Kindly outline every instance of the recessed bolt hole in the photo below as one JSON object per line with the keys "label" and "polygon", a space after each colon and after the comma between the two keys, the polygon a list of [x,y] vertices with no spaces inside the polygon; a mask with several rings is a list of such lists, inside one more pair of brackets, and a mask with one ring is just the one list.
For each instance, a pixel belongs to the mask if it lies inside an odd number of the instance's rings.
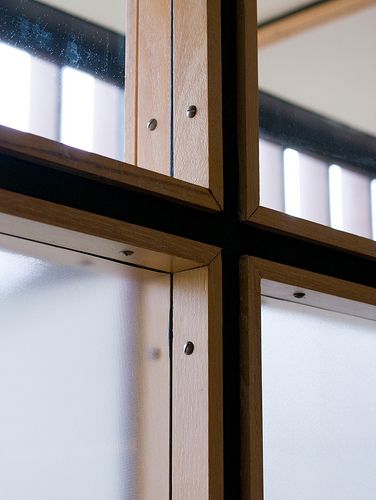
{"label": "recessed bolt hole", "polygon": [[121,252],[124,256],[128,257],[133,255],[134,253],[134,251],[130,250],[124,250]]}

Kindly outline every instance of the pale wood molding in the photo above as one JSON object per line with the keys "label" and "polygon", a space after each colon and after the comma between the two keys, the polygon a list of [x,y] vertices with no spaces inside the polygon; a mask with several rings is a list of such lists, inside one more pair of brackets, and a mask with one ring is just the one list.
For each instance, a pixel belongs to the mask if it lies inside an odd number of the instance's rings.
{"label": "pale wood molding", "polygon": [[318,242],[330,247],[339,248],[353,254],[376,258],[376,243],[372,240],[348,233],[296,217],[261,206],[249,217],[248,221],[274,230],[278,232],[294,235],[307,240]]}
{"label": "pale wood molding", "polygon": [[206,32],[207,50],[207,66],[208,120],[208,141],[209,157],[207,169],[209,167],[209,188],[211,192],[221,208],[223,209],[224,205],[223,180],[223,147],[222,124],[222,65],[221,61],[222,57],[221,42],[221,4],[220,0],[207,0],[207,28]]}
{"label": "pale wood molding", "polygon": [[140,289],[137,297],[139,329],[134,340],[137,349],[134,354],[137,358],[135,374],[138,389],[137,406],[137,438],[139,445],[138,463],[136,468],[137,480],[136,498],[145,499],[153,498],[168,499],[170,480],[169,476],[170,410],[170,380],[169,337],[170,283],[170,275],[161,273],[157,273],[144,280],[139,285]]}
{"label": "pale wood molding", "polygon": [[[0,189],[0,233],[26,238],[98,255],[100,251],[104,256],[127,263],[139,265],[168,272],[176,272],[186,269],[190,269],[209,264],[219,254],[219,248],[197,242],[144,227],[79,210],[8,191]],[[133,254],[129,256],[125,256],[120,253],[123,249],[132,250]]]}
{"label": "pale wood molding", "polygon": [[154,194],[168,199],[179,200],[184,204],[201,207],[214,211],[219,211],[220,207],[210,191],[202,187],[128,164],[92,153],[87,152],[35,135],[14,130],[0,125],[0,152],[17,158],[40,163],[52,168],[108,183]]}
{"label": "pale wood molding", "polygon": [[367,316],[375,317],[376,296],[375,289],[357,284],[296,268],[257,258],[244,256],[241,260],[240,274],[241,288],[241,342],[240,346],[241,362],[241,447],[241,483],[243,500],[263,500],[263,449],[262,400],[261,339],[261,304],[262,280],[267,280],[304,289],[308,289],[318,293],[312,300],[318,304],[317,295],[325,294],[326,309],[338,310],[339,299],[345,299],[343,309],[350,304],[351,308],[347,313],[357,313],[355,301],[358,303],[358,312],[360,316],[368,303],[373,311]]}
{"label": "pale wood molding", "polygon": [[209,447],[208,453],[209,467],[209,499],[223,500],[224,496],[224,459],[223,436],[223,352],[222,329],[222,259],[218,254],[208,267],[208,406],[208,421],[209,433],[208,437]]}
{"label": "pale wood molding", "polygon": [[[126,162],[142,167],[146,167],[177,179],[206,188],[219,208],[223,209],[222,126],[221,43],[220,0],[177,1],[174,5],[173,28],[171,32],[171,0],[155,1],[129,0],[126,73]],[[148,130],[146,125],[152,117],[159,121],[155,131]],[[187,117],[187,108],[192,105],[197,106],[197,115],[193,118]]]}
{"label": "pale wood molding", "polygon": [[[223,428],[222,371],[222,338],[221,271],[221,260],[218,256],[210,266],[175,274],[173,280],[173,321],[174,327],[173,368],[172,449],[172,497],[181,500],[223,500]],[[184,346],[187,341],[192,341],[195,346],[193,354],[188,357],[184,352]]]}
{"label": "pale wood molding", "polygon": [[[177,178],[209,188],[221,206],[223,206],[222,151],[222,117],[221,62],[221,45],[220,2],[216,0],[203,0],[199,2],[192,0],[178,0],[174,2],[173,79],[173,93],[174,173]],[[196,106],[197,114],[192,118],[187,117],[187,108],[192,105]]]}
{"label": "pale wood molding", "polygon": [[125,161],[129,164],[134,165],[138,164],[137,138],[138,128],[138,83],[139,77],[138,73],[139,35],[139,0],[126,0],[126,37],[125,92]]}
{"label": "pale wood molding", "polygon": [[262,48],[281,41],[285,39],[323,24],[351,14],[357,11],[371,6],[376,5],[375,0],[329,0],[318,5],[314,5],[305,9],[300,12],[293,13],[281,19],[262,26],[258,29],[258,47]]}
{"label": "pale wood molding", "polygon": [[[170,175],[170,131],[171,109],[171,0],[138,0],[138,40],[137,73],[138,77],[137,88],[137,166],[150,169],[166,175]],[[156,119],[158,124],[155,130],[148,129],[147,124],[152,119]],[[135,118],[127,114],[126,120]]]}
{"label": "pale wood molding", "polygon": [[257,39],[257,14],[255,1],[237,0],[238,12],[238,57],[239,61],[238,68],[238,84],[239,150],[240,176],[240,210],[242,219],[247,219],[259,206],[260,193],[259,180],[259,114],[258,91],[258,62]]}

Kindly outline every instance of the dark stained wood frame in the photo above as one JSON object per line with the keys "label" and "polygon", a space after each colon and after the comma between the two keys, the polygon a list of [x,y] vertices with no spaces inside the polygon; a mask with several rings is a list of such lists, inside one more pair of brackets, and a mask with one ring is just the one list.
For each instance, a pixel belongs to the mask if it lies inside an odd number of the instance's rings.
{"label": "dark stained wood frame", "polygon": [[[345,249],[346,251],[374,258],[376,254],[376,245],[373,241],[331,228],[295,217],[264,207],[260,205],[259,168],[258,155],[259,120],[258,88],[257,79],[257,43],[256,39],[257,21],[256,2],[248,2],[244,0],[238,0],[238,4],[241,14],[238,18],[238,52],[240,57],[238,79],[239,106],[238,111],[239,135],[241,139],[240,161],[241,165],[241,216],[244,221],[276,231],[294,235],[301,239],[318,242],[331,247]],[[331,0],[321,5],[335,3]],[[356,2],[358,6],[363,2]],[[248,28],[253,25],[253,29]]]}
{"label": "dark stained wood frame", "polygon": [[[325,300],[326,308],[330,309],[331,295],[334,311],[338,303],[338,297],[352,301],[360,302],[359,311],[365,303],[373,306],[373,317],[375,317],[376,294],[374,289],[353,283],[260,259],[251,257],[242,257],[240,269],[241,289],[241,358],[240,362],[241,380],[241,417],[242,441],[241,454],[242,458],[241,469],[241,500],[263,500],[263,444],[262,411],[262,396],[261,337],[261,304],[262,280],[268,280],[286,285],[292,285],[300,291],[313,291],[328,295]],[[358,304],[352,304],[353,313]]]}

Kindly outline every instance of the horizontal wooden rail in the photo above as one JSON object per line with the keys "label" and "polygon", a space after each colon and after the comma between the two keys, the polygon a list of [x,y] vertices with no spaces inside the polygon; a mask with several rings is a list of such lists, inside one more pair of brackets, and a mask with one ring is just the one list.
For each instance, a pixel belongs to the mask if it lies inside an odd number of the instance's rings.
{"label": "horizontal wooden rail", "polygon": [[199,207],[211,211],[220,211],[220,207],[209,189],[199,186],[129,164],[92,153],[73,148],[64,144],[31,134],[8,128],[0,125],[0,153],[7,154],[17,158],[47,166],[54,169],[67,172],[134,190],[150,193],[163,198],[173,200],[179,200],[182,204]]}
{"label": "horizontal wooden rail", "polygon": [[376,0],[328,0],[327,2],[309,7],[280,19],[273,21],[262,26],[258,30],[258,44],[259,48],[267,46],[287,38],[338,18],[344,16],[351,14],[361,9],[376,5]]}

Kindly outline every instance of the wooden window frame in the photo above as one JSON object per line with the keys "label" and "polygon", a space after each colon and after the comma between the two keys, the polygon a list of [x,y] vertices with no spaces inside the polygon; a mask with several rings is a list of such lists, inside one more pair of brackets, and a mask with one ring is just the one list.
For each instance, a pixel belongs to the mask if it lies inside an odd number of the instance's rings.
{"label": "wooden window frame", "polygon": [[[239,0],[238,5],[239,12],[238,19],[238,52],[240,61],[238,71],[238,91],[239,97],[238,120],[241,146],[240,155],[240,178],[241,218],[249,223],[308,240],[322,243],[331,247],[345,249],[350,252],[371,257],[376,257],[376,246],[374,241],[283,213],[260,205],[260,179],[258,150],[259,128],[258,81],[257,7],[255,2],[249,2],[245,0]],[[301,14],[286,16],[290,23],[297,17],[304,16],[304,22],[298,29],[308,29],[316,24],[320,20],[324,22],[370,5],[373,2],[358,0],[330,0],[320,6],[304,9]],[[279,21],[264,27],[269,32],[272,28],[279,33]],[[294,29],[288,35],[295,34]],[[286,22],[282,19],[280,23]]]}
{"label": "wooden window frame", "polygon": [[[375,289],[350,282],[265,260],[252,257],[243,257],[241,261],[240,273],[241,281],[241,388],[242,441],[241,457],[241,491],[243,500],[263,500],[263,439],[262,416],[262,394],[261,337],[261,288],[262,280],[267,280],[284,285],[291,285],[299,291],[307,292],[311,291],[332,296],[326,298],[325,307],[338,311],[339,298],[355,302],[347,303],[342,312],[349,311],[360,316],[364,316],[367,304],[376,307],[376,296]],[[316,295],[317,306],[322,308],[322,301]],[[373,310],[373,319],[376,312]]]}
{"label": "wooden window frame", "polygon": [[[180,0],[162,0],[157,3],[152,1],[128,0],[127,20],[126,91],[126,162],[143,167],[147,163],[153,170],[196,185],[204,186],[212,206],[217,210],[223,210],[222,139],[221,44],[220,27],[220,0],[205,0],[200,3]],[[197,106],[197,115],[191,119],[186,116],[189,105]],[[152,133],[146,128],[150,119],[157,119],[158,126]]]}
{"label": "wooden window frame", "polygon": [[[203,0],[199,9],[195,2],[175,2],[174,27],[171,27],[172,9],[171,0],[165,0],[158,5],[153,2],[139,4],[141,0],[124,0],[127,8],[126,121],[126,163],[73,148],[52,140],[0,126],[0,152],[15,154],[21,159],[43,161],[45,165],[125,187],[152,193],[190,205],[213,211],[221,211],[223,206],[222,145],[222,124],[220,0]],[[100,62],[108,72],[102,78],[120,84],[125,82],[117,75],[123,66],[117,60],[119,36],[73,17],[73,24],[69,22],[71,15],[31,2],[32,6],[26,5],[26,13],[35,21],[47,11],[47,20],[53,24],[51,39],[55,46],[52,54],[39,46],[33,30],[29,30],[26,46],[35,44],[35,53],[60,65],[64,46],[59,46],[59,27],[61,23],[68,31],[83,30],[84,49],[89,52],[92,45],[100,51]],[[10,9],[13,25],[4,29],[3,36],[6,41],[13,41],[19,27],[18,18],[22,17],[17,5],[10,2],[4,9]],[[156,115],[161,123],[152,135],[146,126],[147,121]],[[195,119],[188,119],[186,101],[196,105],[198,110]],[[91,60],[80,62],[83,70],[94,71]],[[170,167],[170,153],[177,165],[173,173]],[[138,167],[142,150],[144,168]],[[111,47],[103,48],[105,39]],[[152,7],[156,9],[153,23]],[[171,59],[175,69],[172,73]],[[197,30],[192,36],[191,29]],[[172,118],[172,105],[175,110]]]}
{"label": "wooden window frame", "polygon": [[[216,156],[210,160],[214,170],[223,173],[226,203],[221,207],[211,190],[127,164],[110,160],[31,135],[0,127],[0,212],[5,233],[85,251],[96,238],[97,252],[109,258],[123,250],[134,251],[133,255],[121,257],[123,261],[172,273],[183,282],[181,302],[192,305],[195,297],[208,285],[213,294],[208,294],[211,311],[204,321],[215,333],[209,335],[209,385],[208,390],[210,434],[208,447],[209,467],[206,495],[203,499],[242,498],[240,476],[240,448],[247,435],[246,421],[240,426],[240,401],[246,401],[240,395],[244,382],[240,382],[239,316],[240,302],[238,280],[239,260],[242,255],[254,256],[331,277],[373,287],[376,281],[376,272],[374,264],[375,247],[372,242],[277,213],[266,214],[267,221],[247,218],[260,209],[258,202],[258,131],[257,44],[255,0],[215,1],[221,19],[213,27],[213,54],[220,54],[220,58],[208,61],[214,64],[213,75],[218,75],[220,61],[224,77],[222,88],[214,77],[208,91],[214,102],[219,99],[219,109],[214,109],[210,119],[223,124],[223,146],[218,140]],[[194,280],[199,289],[192,295],[185,285],[189,271],[199,275],[208,273],[208,278]],[[197,452],[190,436],[183,433],[176,442],[188,447],[193,468]],[[188,322],[179,320],[182,338],[195,333]],[[243,302],[241,321],[257,326],[257,318],[247,317]],[[192,499],[189,480],[182,500]],[[80,243],[72,246],[72,232],[80,233]],[[248,456],[243,455],[242,470],[249,470]],[[241,178],[240,187],[242,213],[239,218],[239,193],[238,172]],[[14,216],[23,223],[17,228],[14,224]],[[242,265],[241,281],[248,277]],[[235,60],[239,72],[233,71]],[[188,404],[189,396],[181,404]]]}
{"label": "wooden window frame", "polygon": [[[221,277],[221,257],[219,248],[146,228],[100,216],[0,189],[0,233],[25,240],[34,241],[59,248],[68,249],[170,274],[172,279],[173,326],[172,403],[171,449],[172,497],[189,500],[193,497],[205,500],[223,498],[223,467],[222,372],[221,311],[222,298]],[[194,356],[185,356],[184,345],[189,340],[195,344]]]}

